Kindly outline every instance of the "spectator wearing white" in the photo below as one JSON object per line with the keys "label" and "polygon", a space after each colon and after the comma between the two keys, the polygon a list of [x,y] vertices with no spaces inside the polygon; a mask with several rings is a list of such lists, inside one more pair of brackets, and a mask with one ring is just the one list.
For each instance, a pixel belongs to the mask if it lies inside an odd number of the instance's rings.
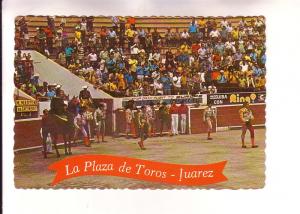
{"label": "spectator wearing white", "polygon": [[230,22],[227,27],[228,28],[226,28],[228,33],[231,34],[232,30],[233,32],[233,28]]}
{"label": "spectator wearing white", "polygon": [[96,44],[97,38],[97,34],[95,33],[89,38],[89,42],[91,42],[94,46]]}
{"label": "spectator wearing white", "polygon": [[97,60],[98,60],[97,54],[95,52],[93,48],[92,51],[88,56],[88,60],[91,64],[91,66],[92,66],[95,71],[96,69],[98,64]]}
{"label": "spectator wearing white", "polygon": [[174,89],[174,94],[180,94],[181,92],[181,77],[179,76],[174,76],[172,79],[172,81]]}
{"label": "spectator wearing white", "polygon": [[185,30],[181,33],[180,38],[181,36],[181,41],[182,43],[187,42],[188,42],[188,40],[190,36],[186,29],[183,29]]}
{"label": "spectator wearing white", "polygon": [[83,17],[81,22],[80,25],[81,36],[81,40],[84,44],[85,43],[85,39],[87,28],[87,24],[86,19],[87,18]]}
{"label": "spectator wearing white", "polygon": [[244,60],[240,62],[240,64],[241,72],[245,74],[249,69],[249,67],[248,63]]}
{"label": "spectator wearing white", "polygon": [[230,53],[235,53],[236,51],[235,44],[234,46],[235,43],[230,40],[232,39],[229,39],[225,44],[225,50]]}
{"label": "spectator wearing white", "polygon": [[116,32],[112,29],[110,29],[108,33],[109,44],[109,48],[114,48],[116,43],[117,36]]}
{"label": "spectator wearing white", "polygon": [[152,56],[153,60],[157,61],[155,62],[160,62],[161,56],[159,51],[157,49],[154,54]]}
{"label": "spectator wearing white", "polygon": [[221,28],[226,27],[227,29],[228,25],[228,20],[227,22],[226,18],[223,18],[221,22],[220,21],[220,26]]}
{"label": "spectator wearing white", "polygon": [[155,92],[155,95],[163,95],[163,85],[159,79],[155,79],[153,84]]}
{"label": "spectator wearing white", "polygon": [[110,19],[112,19],[112,23],[114,31],[117,32],[119,25],[120,21],[118,17],[116,16],[114,16]]}
{"label": "spectator wearing white", "polygon": [[134,45],[130,47],[130,51],[131,55],[137,55],[139,53],[139,49],[137,45],[138,44],[134,44]]}
{"label": "spectator wearing white", "polygon": [[199,72],[200,80],[201,80],[200,89],[202,90],[204,86],[206,81],[205,78],[205,72]]}
{"label": "spectator wearing white", "polygon": [[217,29],[213,29],[210,33],[209,36],[216,41],[220,36],[221,36],[219,31]]}
{"label": "spectator wearing white", "polygon": [[190,57],[189,55],[189,66],[192,66],[195,62],[195,58],[192,54]]}
{"label": "spectator wearing white", "polygon": [[207,49],[202,45],[199,49],[198,51],[199,57],[201,60],[205,59],[207,55]]}

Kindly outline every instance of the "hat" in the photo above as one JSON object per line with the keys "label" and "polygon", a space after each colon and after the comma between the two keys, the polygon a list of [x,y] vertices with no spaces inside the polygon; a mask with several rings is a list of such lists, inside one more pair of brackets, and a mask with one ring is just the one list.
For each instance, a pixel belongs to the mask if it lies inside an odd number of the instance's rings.
{"label": "hat", "polygon": [[32,76],[36,77],[39,77],[39,74],[37,73]]}
{"label": "hat", "polygon": [[58,84],[56,87],[57,88],[61,88],[61,85]]}
{"label": "hat", "polygon": [[86,86],[82,86],[83,89],[87,89],[89,87],[85,85]]}

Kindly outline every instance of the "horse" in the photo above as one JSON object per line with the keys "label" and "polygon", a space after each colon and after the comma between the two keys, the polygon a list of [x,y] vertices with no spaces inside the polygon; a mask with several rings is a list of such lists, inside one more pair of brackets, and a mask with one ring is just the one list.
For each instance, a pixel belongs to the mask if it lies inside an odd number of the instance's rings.
{"label": "horse", "polygon": [[[62,136],[64,141],[64,145],[65,155],[70,155],[72,154],[71,147],[71,142],[73,141],[74,129],[73,121],[74,119],[73,115],[69,112],[67,110],[66,115],[58,115],[54,113],[49,112],[49,114],[47,118],[49,126],[49,132],[51,136],[54,147],[56,152],[56,156],[60,158],[59,150],[58,152],[57,144],[58,136],[60,135]],[[47,158],[46,145],[44,141],[43,145],[44,151],[44,158]]]}

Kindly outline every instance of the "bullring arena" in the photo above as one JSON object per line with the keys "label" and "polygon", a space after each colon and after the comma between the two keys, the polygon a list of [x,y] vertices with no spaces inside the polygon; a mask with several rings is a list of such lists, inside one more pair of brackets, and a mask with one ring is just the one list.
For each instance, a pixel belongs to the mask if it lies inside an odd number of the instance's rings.
{"label": "bullring arena", "polygon": [[[221,183],[204,186],[197,186],[192,188],[220,189],[263,188],[265,181],[265,72],[264,45],[265,39],[263,17],[209,17],[104,17],[88,17],[88,21],[80,17],[71,17],[21,16],[16,18],[15,93],[15,143],[14,147],[15,157],[14,161],[15,187],[20,188],[148,188],[153,189],[184,188],[186,187],[108,176],[87,176],[65,180],[54,187],[50,186],[55,173],[47,169],[50,164],[67,157],[64,153],[62,136],[58,136],[58,148],[61,156],[57,159],[54,149],[48,155],[47,160],[43,157],[41,132],[43,111],[51,108],[51,100],[58,95],[57,90],[63,90],[63,101],[69,104],[73,97],[77,99],[83,87],[87,87],[93,104],[100,103],[105,107],[105,142],[97,143],[96,125],[93,119],[87,130],[90,146],[85,145],[82,132],[77,139],[77,143],[72,142],[72,155],[91,154],[108,154],[169,163],[188,164],[208,164],[228,160],[223,173],[229,180]],[[129,131],[126,124],[128,119],[125,114],[129,102],[133,102],[132,114],[136,115],[142,107],[153,103],[155,118],[151,135],[144,143],[147,150],[141,150],[138,144],[139,140],[138,122],[133,120]],[[167,125],[160,130],[159,108],[163,102],[169,107],[173,100],[179,105],[183,101],[187,106],[185,132],[174,136],[170,132],[172,124],[171,119],[167,119]],[[244,102],[249,102],[254,117],[255,141],[259,148],[251,148],[249,132],[246,136],[246,149],[241,149],[241,132],[242,122],[238,111]],[[203,120],[203,114],[208,104],[212,104],[216,114],[212,124],[212,140],[207,139],[207,125]],[[182,125],[179,118],[178,131]],[[92,106],[91,111],[95,112],[96,106]],[[238,30],[238,38],[233,32]],[[223,50],[217,48],[223,45]],[[74,117],[78,114],[77,109]]]}

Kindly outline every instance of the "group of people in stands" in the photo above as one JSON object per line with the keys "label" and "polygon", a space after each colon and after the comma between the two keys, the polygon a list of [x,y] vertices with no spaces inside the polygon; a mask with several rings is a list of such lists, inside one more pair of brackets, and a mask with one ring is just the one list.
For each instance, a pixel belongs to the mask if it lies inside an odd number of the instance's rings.
{"label": "group of people in stands", "polygon": [[[55,83],[41,82],[39,78],[39,74],[35,73],[34,72],[33,60],[31,58],[31,54],[29,53],[24,53],[23,54],[21,50],[19,50],[15,53],[14,62],[14,66],[15,70],[14,75],[14,83],[16,87],[35,99],[42,101],[49,100],[56,96],[56,90],[61,87],[61,86]],[[69,100],[68,96],[64,94],[66,100]]]}
{"label": "group of people in stands", "polygon": [[36,49],[47,55],[56,57],[57,62],[69,69],[72,73],[93,84],[95,88],[99,88],[115,96],[134,96],[211,93],[237,91],[258,91],[265,90],[265,64],[266,60],[265,49],[265,27],[264,18],[260,17],[250,18],[236,18],[237,22],[231,23],[228,18],[219,19],[211,18],[193,18],[183,31],[178,28],[174,29],[168,28],[164,33],[154,27],[153,29],[140,27],[134,17],[116,17],[111,17],[112,22],[111,27],[102,27],[96,31],[93,25],[95,17],[84,17],[74,27],[73,35],[67,35],[65,28],[67,19],[62,19],[60,25],[56,26],[53,17],[47,17],[48,27],[37,29],[36,38]]}

